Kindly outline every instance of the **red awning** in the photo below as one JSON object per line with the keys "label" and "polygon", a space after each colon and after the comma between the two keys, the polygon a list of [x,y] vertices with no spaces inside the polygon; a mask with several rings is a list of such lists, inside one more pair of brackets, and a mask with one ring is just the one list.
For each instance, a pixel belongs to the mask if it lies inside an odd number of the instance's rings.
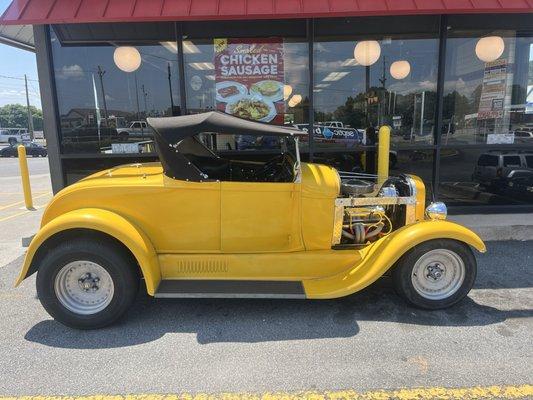
{"label": "red awning", "polygon": [[39,24],[105,22],[205,20],[242,19],[263,19],[350,16],[429,14],[499,13],[506,12],[533,12],[533,0],[14,0],[0,19],[1,24]]}

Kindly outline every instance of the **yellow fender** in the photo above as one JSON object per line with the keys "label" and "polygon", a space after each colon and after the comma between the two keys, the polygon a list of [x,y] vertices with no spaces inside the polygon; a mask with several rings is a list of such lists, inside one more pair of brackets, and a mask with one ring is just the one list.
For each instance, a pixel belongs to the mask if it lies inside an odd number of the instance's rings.
{"label": "yellow fender", "polygon": [[150,295],[154,295],[161,278],[160,270],[156,252],[152,244],[146,235],[129,221],[123,217],[113,212],[95,208],[84,208],[65,213],[52,220],[42,227],[32,240],[26,254],[21,272],[15,284],[16,287],[26,278],[35,253],[44,242],[55,234],[70,229],[88,229],[98,231],[109,235],[118,240],[130,250],[136,259],[140,267],[146,283],[147,291]]}
{"label": "yellow fender", "polygon": [[385,273],[402,255],[415,246],[426,241],[436,239],[454,239],[465,243],[484,253],[487,249],[479,236],[467,228],[452,222],[442,221],[423,221],[406,226],[379,240],[372,245],[363,250],[363,256],[362,261],[352,268],[332,276],[304,281],[303,284],[307,298],[321,299],[343,297],[354,293],[370,285]]}

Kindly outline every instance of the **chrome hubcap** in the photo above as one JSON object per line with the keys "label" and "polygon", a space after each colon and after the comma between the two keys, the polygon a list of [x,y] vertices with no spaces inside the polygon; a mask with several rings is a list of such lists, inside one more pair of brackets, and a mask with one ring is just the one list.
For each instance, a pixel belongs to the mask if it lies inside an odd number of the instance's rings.
{"label": "chrome hubcap", "polygon": [[459,255],[452,251],[447,249],[436,249],[428,252],[418,259],[413,268],[411,278],[413,286],[417,293],[423,297],[432,300],[439,300],[447,298],[451,296],[458,291],[465,279],[465,266],[463,261]]}
{"label": "chrome hubcap", "polygon": [[55,279],[54,286],[55,294],[62,305],[69,310],[77,314],[86,315],[90,315],[100,312],[108,306],[113,298],[114,290],[114,285],[111,277],[107,271],[100,265],[90,261],[75,261],[65,265],[58,273]]}

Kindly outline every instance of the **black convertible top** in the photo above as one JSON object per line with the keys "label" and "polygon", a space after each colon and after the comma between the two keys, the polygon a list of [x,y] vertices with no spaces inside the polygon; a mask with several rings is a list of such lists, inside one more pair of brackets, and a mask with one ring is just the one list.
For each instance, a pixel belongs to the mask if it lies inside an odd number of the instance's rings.
{"label": "black convertible top", "polygon": [[183,155],[177,149],[177,144],[200,133],[208,133],[263,136],[297,136],[306,135],[306,133],[296,128],[279,126],[250,121],[217,111],[191,115],[172,117],[148,118],[147,122],[152,128],[157,149],[163,169],[166,175],[176,179],[199,181],[205,180],[207,177],[200,171]]}
{"label": "black convertible top", "polygon": [[296,128],[279,126],[260,122],[256,122],[240,118],[218,111],[212,111],[204,113],[182,116],[173,117],[151,118],[147,119],[148,124],[161,136],[169,143],[175,143],[185,138],[208,132],[225,134],[246,135],[253,135],[284,136],[301,135],[306,133]]}

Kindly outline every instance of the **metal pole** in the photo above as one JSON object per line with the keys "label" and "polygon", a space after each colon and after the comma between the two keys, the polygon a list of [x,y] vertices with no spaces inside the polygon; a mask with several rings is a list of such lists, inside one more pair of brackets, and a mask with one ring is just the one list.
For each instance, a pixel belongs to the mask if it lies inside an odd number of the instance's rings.
{"label": "metal pole", "polygon": [[34,136],[33,117],[31,111],[29,99],[28,89],[27,76],[25,73],[24,77],[25,83],[25,87],[27,106],[28,124],[28,128],[30,136],[30,140],[34,141]]}
{"label": "metal pole", "polygon": [[177,57],[178,63],[179,88],[180,94],[180,111],[181,115],[187,115],[187,108],[185,80],[185,68],[183,46],[183,28],[181,23],[176,23],[175,26],[176,35],[178,51]]}
{"label": "metal pole", "polygon": [[103,79],[103,75],[107,72],[103,70],[102,70],[100,66],[98,65],[98,72],[101,87],[103,104],[104,108],[105,119],[106,123],[106,127],[109,127],[108,118],[109,117],[107,108],[106,99],[105,93]]}
{"label": "metal pole", "polygon": [[140,121],[140,108],[139,104],[138,87],[138,82],[136,72],[134,72],[135,87],[136,95],[136,100],[137,116],[137,120]]}
{"label": "metal pole", "polygon": [[421,101],[421,109],[420,114],[421,112],[420,119],[420,136],[423,136],[423,125],[424,117],[425,99],[425,91],[422,92]]}
{"label": "metal pole", "polygon": [[309,74],[308,78],[309,82],[309,105],[308,116],[309,128],[308,132],[309,150],[309,161],[313,163],[314,157],[314,127],[315,123],[314,118],[314,19],[308,19],[307,22],[308,56],[308,62]]}
{"label": "metal pole", "polygon": [[18,153],[19,162],[24,198],[25,205],[28,210],[34,210],[33,206],[31,189],[29,177],[29,173],[26,155],[26,150],[24,145],[19,145],[17,149]]}
{"label": "metal pole", "polygon": [[170,96],[171,110],[170,115],[173,116],[174,116],[174,106],[172,90],[171,75],[171,70],[170,61],[167,65],[168,75],[168,79]]}

